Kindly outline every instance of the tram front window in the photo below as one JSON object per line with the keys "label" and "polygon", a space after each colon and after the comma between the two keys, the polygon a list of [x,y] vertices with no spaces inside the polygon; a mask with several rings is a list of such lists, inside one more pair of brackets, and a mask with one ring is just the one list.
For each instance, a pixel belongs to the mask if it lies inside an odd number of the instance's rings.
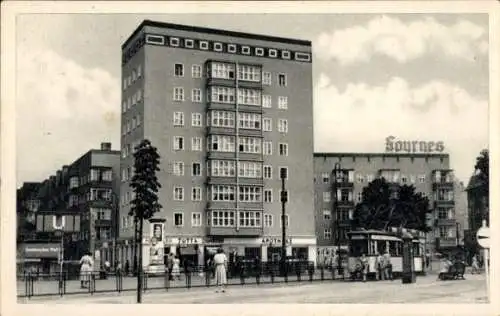
{"label": "tram front window", "polygon": [[367,241],[365,240],[351,240],[350,246],[349,249],[349,255],[352,257],[358,257],[362,255],[363,253],[366,254],[368,253]]}

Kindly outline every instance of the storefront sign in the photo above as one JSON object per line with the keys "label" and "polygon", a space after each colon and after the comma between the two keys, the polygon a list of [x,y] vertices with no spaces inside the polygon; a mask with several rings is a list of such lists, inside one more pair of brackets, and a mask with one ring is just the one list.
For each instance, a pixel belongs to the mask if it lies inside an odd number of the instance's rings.
{"label": "storefront sign", "polygon": [[167,244],[174,245],[178,245],[182,246],[189,245],[202,244],[202,238],[194,237],[179,237],[177,238],[168,238],[167,240]]}
{"label": "storefront sign", "polygon": [[[271,237],[264,237],[261,242],[265,245],[280,245],[282,244],[282,240],[281,238]],[[286,241],[286,245],[291,245],[292,243],[292,242],[291,238],[287,238]]]}
{"label": "storefront sign", "polygon": [[386,137],[386,152],[395,153],[403,152],[410,153],[424,153],[443,152],[445,148],[444,142],[440,141],[423,141],[415,140],[411,141],[403,140],[396,140],[396,137],[392,136]]}
{"label": "storefront sign", "polygon": [[26,244],[24,247],[24,257],[27,258],[58,258],[58,257],[60,250],[60,246],[57,244]]}

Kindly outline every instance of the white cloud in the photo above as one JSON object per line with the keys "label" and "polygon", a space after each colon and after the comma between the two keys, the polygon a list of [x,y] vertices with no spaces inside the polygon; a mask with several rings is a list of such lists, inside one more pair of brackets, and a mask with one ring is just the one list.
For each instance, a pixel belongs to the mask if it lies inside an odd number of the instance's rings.
{"label": "white cloud", "polygon": [[[411,87],[403,78],[393,77],[390,81],[380,86],[369,86],[363,83],[348,84],[342,92],[335,86],[317,87],[315,91],[315,110],[314,114],[315,134],[315,152],[385,152],[385,138],[392,135],[402,140],[445,141],[445,151],[450,154],[452,166],[463,181],[471,174],[476,155],[488,144],[488,101],[471,95],[463,89],[447,82],[432,81],[417,87]],[[328,77],[324,73],[321,77]],[[324,78],[324,82],[329,80]]]}
{"label": "white cloud", "polygon": [[66,164],[70,164],[91,148],[99,148],[100,142],[111,141],[115,149],[119,148],[120,110],[119,82],[106,71],[99,69],[85,69],[71,60],[63,57],[52,51],[39,49],[41,50],[21,50],[18,56],[16,125],[17,133],[17,150],[18,182],[42,180]]}
{"label": "white cloud", "polygon": [[440,53],[446,56],[473,62],[477,55],[487,53],[488,49],[487,34],[483,28],[469,21],[461,20],[454,25],[448,26],[441,24],[432,18],[425,18],[407,23],[393,17],[382,16],[371,19],[366,25],[353,27],[321,33],[314,43],[313,47],[317,56],[323,59],[335,59],[344,65],[359,62],[368,62],[373,55],[384,55],[402,63],[418,58],[426,54]]}

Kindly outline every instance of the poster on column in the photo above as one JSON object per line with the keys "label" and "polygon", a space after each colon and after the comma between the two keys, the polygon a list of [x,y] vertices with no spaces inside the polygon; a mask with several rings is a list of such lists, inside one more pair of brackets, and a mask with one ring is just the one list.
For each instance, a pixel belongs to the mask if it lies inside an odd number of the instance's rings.
{"label": "poster on column", "polygon": [[162,223],[151,223],[150,231],[152,232],[150,248],[150,264],[155,265],[164,263],[164,244],[163,240],[164,240],[163,236],[164,224]]}

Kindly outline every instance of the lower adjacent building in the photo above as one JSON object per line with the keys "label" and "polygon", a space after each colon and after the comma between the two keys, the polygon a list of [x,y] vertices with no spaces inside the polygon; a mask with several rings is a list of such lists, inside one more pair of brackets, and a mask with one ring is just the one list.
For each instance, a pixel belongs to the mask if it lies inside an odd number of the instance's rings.
{"label": "lower adjacent building", "polygon": [[93,149],[84,154],[73,163],[62,167],[56,174],[41,182],[33,182],[25,183],[17,192],[17,220],[18,270],[30,271],[34,270],[45,273],[57,272],[62,247],[65,261],[73,261],[77,263],[85,252],[91,252],[97,259],[97,266],[100,259],[114,261],[113,250],[114,238],[116,234],[116,220],[118,200],[120,152],[111,149],[111,143],[102,143],[100,149]]}
{"label": "lower adjacent building", "polygon": [[[347,247],[347,233],[350,229],[350,223],[356,203],[361,202],[363,188],[370,182],[379,177],[383,177],[389,182],[401,184],[412,185],[420,192],[429,198],[433,213],[429,223],[433,229],[427,236],[427,249],[436,250],[443,250],[457,246],[457,231],[454,188],[455,184],[453,172],[450,168],[450,159],[448,154],[419,154],[375,153],[314,153],[315,212],[315,219],[318,249],[319,256],[328,255],[339,245],[342,249]],[[335,168],[340,172],[340,177],[334,178],[333,173]],[[333,200],[337,197],[336,209]]]}

